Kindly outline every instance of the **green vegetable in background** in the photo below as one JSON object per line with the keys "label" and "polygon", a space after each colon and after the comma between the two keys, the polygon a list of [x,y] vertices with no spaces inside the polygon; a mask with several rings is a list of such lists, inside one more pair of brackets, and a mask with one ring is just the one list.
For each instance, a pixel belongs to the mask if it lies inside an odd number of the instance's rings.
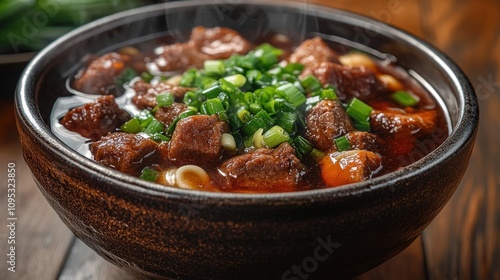
{"label": "green vegetable in background", "polygon": [[96,0],[0,0],[0,54],[17,53],[21,52],[36,51],[42,48],[56,38],[80,25],[104,16],[120,11],[136,7],[146,3],[146,1],[134,0],[112,0],[108,1]]}

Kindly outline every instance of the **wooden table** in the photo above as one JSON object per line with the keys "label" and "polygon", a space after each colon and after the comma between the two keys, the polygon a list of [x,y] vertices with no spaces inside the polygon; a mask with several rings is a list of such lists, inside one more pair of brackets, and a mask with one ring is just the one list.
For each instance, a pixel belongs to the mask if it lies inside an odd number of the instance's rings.
{"label": "wooden table", "polygon": [[[481,106],[481,122],[478,137],[468,170],[460,186],[448,204],[418,239],[407,249],[389,261],[356,279],[500,279],[500,175],[500,122],[500,1],[490,0],[477,1],[465,0],[418,1],[412,0],[352,1],[343,0],[327,1],[309,1],[309,2],[347,9],[393,24],[429,41],[446,53],[460,65],[475,87]],[[22,158],[13,115],[13,105],[11,99],[0,102],[0,187],[0,279],[132,279],[128,275],[105,261],[74,237],[50,207],[36,187],[29,170]],[[16,225],[16,273],[7,271],[8,237],[7,218],[7,163],[15,163],[17,180],[16,215],[18,219]]]}

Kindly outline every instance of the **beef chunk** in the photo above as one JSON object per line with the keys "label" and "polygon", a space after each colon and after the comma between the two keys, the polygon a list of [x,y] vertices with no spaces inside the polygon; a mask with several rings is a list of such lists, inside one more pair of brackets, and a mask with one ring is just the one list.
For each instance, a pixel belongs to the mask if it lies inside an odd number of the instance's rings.
{"label": "beef chunk", "polygon": [[170,45],[164,46],[160,55],[155,59],[155,63],[160,71],[184,71],[190,68],[201,68],[205,60],[214,59],[225,59],[234,54],[246,54],[253,46],[237,32],[231,29],[222,27],[209,28],[201,27],[195,27],[192,31],[189,42],[183,43],[177,43]]}
{"label": "beef chunk", "polygon": [[71,110],[61,119],[60,123],[67,129],[78,133],[83,136],[92,140],[97,140],[108,133],[114,131],[119,126],[131,118],[131,116],[125,111],[119,108],[112,95],[106,95],[100,97],[93,101],[84,105]]}
{"label": "beef chunk", "polygon": [[208,167],[221,160],[223,149],[221,143],[222,134],[228,129],[226,123],[219,121],[216,116],[200,115],[195,115],[180,120],[177,124],[170,143],[169,150],[169,160],[178,165],[185,165],[190,164]]}
{"label": "beef chunk", "polygon": [[313,70],[313,74],[319,79],[322,84],[329,84],[335,86],[337,90],[337,94],[341,100],[344,100],[352,97],[356,97],[362,100],[366,100],[375,96],[387,93],[387,89],[383,83],[376,78],[376,73],[372,70],[363,66],[353,67],[327,62],[323,62]]}
{"label": "beef chunk", "polygon": [[153,109],[157,105],[156,96],[166,92],[170,92],[174,97],[175,101],[181,101],[183,98],[185,93],[193,89],[190,88],[176,86],[162,82],[160,82],[154,86],[142,80],[136,82],[133,86],[136,93],[134,97],[132,98],[132,102],[140,109]]}
{"label": "beef chunk", "polygon": [[316,68],[323,62],[327,62],[340,63],[338,59],[337,53],[330,48],[321,38],[317,37],[311,39],[303,41],[293,52],[288,59],[289,62],[296,63],[300,63],[304,65],[304,69],[301,75],[304,77],[310,74],[313,74],[315,68]]}
{"label": "beef chunk", "polygon": [[354,131],[347,134],[346,137],[352,149],[365,150],[376,152],[381,151],[381,147],[382,141],[379,136],[375,134],[367,132],[361,131]]}
{"label": "beef chunk", "polygon": [[217,179],[220,187],[229,191],[252,192],[269,192],[296,191],[301,178],[305,171],[304,167],[298,158],[295,157],[295,150],[286,142],[281,144],[275,149],[262,148],[255,151],[228,159],[219,168],[219,173],[220,177]]}
{"label": "beef chunk", "polygon": [[74,79],[73,87],[77,90],[85,93],[94,94],[110,94],[114,93],[116,89],[115,82],[117,78],[127,66],[131,58],[127,55],[112,52],[106,54],[91,62],[87,68]]}
{"label": "beef chunk", "polygon": [[382,166],[382,159],[380,155],[366,150],[351,150],[349,151],[332,153],[324,157],[320,162],[323,180],[327,187],[334,187],[352,183],[360,182],[370,178],[381,170]]}
{"label": "beef chunk", "polygon": [[338,101],[330,100],[323,100],[309,110],[306,116],[306,136],[313,145],[314,146],[323,151],[327,151],[333,147],[337,147],[335,145],[334,139],[355,130],[354,129],[352,123],[344,109]]}
{"label": "beef chunk", "polygon": [[176,44],[167,45],[162,48],[162,52],[154,61],[154,62],[160,71],[167,72],[177,71],[180,72],[184,71],[190,68],[202,68],[204,61],[209,59],[211,57],[201,52],[193,46],[189,44],[185,43],[174,43]]}
{"label": "beef chunk", "polygon": [[157,150],[157,143],[149,139],[144,138],[138,135],[119,132],[115,133],[111,133],[105,136],[98,141],[91,144],[90,148],[95,161],[124,173],[136,176],[139,175],[142,169],[155,161],[158,155]]}
{"label": "beef chunk", "polygon": [[235,54],[246,54],[252,47],[251,43],[234,30],[223,27],[207,28],[199,26],[193,29],[190,38],[189,44],[193,46],[202,53],[210,56],[210,59],[226,59]]}
{"label": "beef chunk", "polygon": [[385,135],[393,134],[393,138],[396,134],[403,135],[413,135],[418,138],[425,137],[431,135],[436,126],[437,113],[433,110],[422,111],[420,112],[407,113],[403,110],[389,109],[384,111],[378,110],[373,110],[370,119],[371,128],[375,133]]}
{"label": "beef chunk", "polygon": [[158,108],[158,109],[155,114],[155,118],[161,122],[167,127],[172,123],[174,119],[178,117],[182,112],[186,111],[188,107],[186,104],[182,103],[175,103],[169,106]]}

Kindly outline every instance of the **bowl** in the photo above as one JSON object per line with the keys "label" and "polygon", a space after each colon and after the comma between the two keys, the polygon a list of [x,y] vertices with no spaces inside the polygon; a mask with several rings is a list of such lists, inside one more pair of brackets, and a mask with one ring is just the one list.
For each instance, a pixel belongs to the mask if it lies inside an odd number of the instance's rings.
{"label": "bowl", "polygon": [[[105,259],[138,277],[165,279],[320,279],[345,278],[365,272],[392,257],[412,243],[445,205],[459,184],[468,164],[478,125],[478,104],[472,87],[460,69],[446,56],[427,43],[398,29],[368,18],[343,11],[311,5],[281,2],[271,4],[261,2],[230,4],[226,1],[197,2],[187,1],[145,7],[113,15],[84,26],[62,37],[40,52],[27,67],[20,80],[15,97],[18,129],[25,159],[40,190],[64,222],[75,235]],[[60,92],[64,90],[64,78],[81,66],[80,59],[87,54],[149,38],[169,32],[181,40],[187,37],[192,27],[198,25],[212,26],[221,25],[236,29],[251,39],[263,32],[272,31],[297,35],[291,38],[300,40],[312,34],[320,34],[376,54],[389,53],[397,59],[399,65],[419,77],[423,85],[433,89],[449,120],[449,137],[436,149],[420,160],[395,172],[363,182],[335,188],[288,193],[262,194],[215,193],[185,190],[153,184],[118,172],[98,164],[74,151],[53,135],[49,126],[51,109]],[[58,86],[46,89],[55,81]]]}

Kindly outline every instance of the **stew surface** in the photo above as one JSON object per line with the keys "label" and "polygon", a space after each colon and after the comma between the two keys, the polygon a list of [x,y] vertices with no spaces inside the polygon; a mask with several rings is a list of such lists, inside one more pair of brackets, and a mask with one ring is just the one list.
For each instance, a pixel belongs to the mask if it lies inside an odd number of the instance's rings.
{"label": "stew surface", "polygon": [[145,180],[175,187],[211,191],[260,193],[286,192],[338,186],[362,181],[394,171],[418,160],[439,146],[448,135],[447,123],[443,113],[433,96],[392,60],[381,60],[359,51],[337,46],[318,37],[308,39],[295,46],[288,37],[281,34],[267,36],[258,42],[250,42],[236,31],[222,27],[209,28],[195,27],[188,41],[163,43],[150,42],[122,48],[88,59],[80,71],[68,79],[67,89],[71,96],[58,98],[52,113],[52,131],[74,149],[104,165]]}

